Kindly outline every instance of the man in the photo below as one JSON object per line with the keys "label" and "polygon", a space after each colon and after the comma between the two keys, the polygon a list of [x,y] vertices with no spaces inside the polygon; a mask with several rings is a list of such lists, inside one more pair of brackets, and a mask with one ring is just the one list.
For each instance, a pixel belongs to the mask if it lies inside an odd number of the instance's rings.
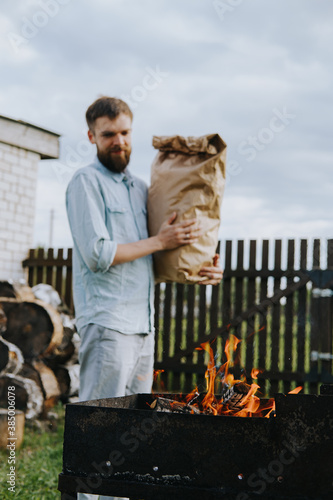
{"label": "man", "polygon": [[[194,219],[178,223],[176,212],[162,225],[158,234],[152,237],[148,236],[146,211],[147,187],[141,180],[133,176],[127,168],[131,153],[131,136],[132,112],[124,101],[103,96],[89,107],[86,114],[89,141],[97,147],[97,158],[92,164],[77,171],[70,182],[66,194],[67,212],[74,243],[73,262],[73,278],[74,298],[77,326],[81,338],[80,357],[80,400],[85,400],[121,396],[129,394],[151,392],[153,369],[154,348],[153,321],[154,282],[152,263],[152,254],[157,251],[171,249],[197,241],[201,234],[200,224]],[[217,284],[222,278],[222,270],[217,266],[202,268],[201,274],[208,277],[207,284]],[[80,494],[80,499],[97,498],[90,495]]]}

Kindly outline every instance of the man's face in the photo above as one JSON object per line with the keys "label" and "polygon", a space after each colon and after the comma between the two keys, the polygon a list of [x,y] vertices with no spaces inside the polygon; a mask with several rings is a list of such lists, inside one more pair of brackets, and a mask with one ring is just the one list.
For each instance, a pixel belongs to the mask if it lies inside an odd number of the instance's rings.
{"label": "man's face", "polygon": [[97,155],[102,164],[111,171],[119,173],[124,171],[130,160],[131,148],[131,118],[122,112],[119,116],[112,120],[106,116],[100,117],[95,121],[94,129],[88,131],[88,136],[91,143],[96,144],[97,150]]}

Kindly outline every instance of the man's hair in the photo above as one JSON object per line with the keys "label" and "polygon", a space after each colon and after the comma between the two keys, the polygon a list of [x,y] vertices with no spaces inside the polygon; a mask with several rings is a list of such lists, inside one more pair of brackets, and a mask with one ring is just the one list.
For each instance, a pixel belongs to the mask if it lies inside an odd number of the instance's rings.
{"label": "man's hair", "polygon": [[93,131],[94,125],[96,120],[100,117],[106,116],[112,120],[118,117],[122,113],[128,115],[133,120],[133,114],[127,103],[126,103],[120,99],[111,97],[103,96],[91,104],[88,108],[86,112],[86,119],[89,129]]}

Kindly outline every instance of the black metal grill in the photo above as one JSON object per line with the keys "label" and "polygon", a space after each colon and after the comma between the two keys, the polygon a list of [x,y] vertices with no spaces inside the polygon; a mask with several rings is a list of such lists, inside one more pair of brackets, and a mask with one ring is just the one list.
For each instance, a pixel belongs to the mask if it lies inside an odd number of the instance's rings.
{"label": "black metal grill", "polygon": [[[276,413],[269,418],[248,418],[156,412],[149,408],[155,395],[144,394],[85,402],[67,405],[64,441],[63,472],[59,476],[59,489],[62,493],[62,500],[75,499],[78,492],[129,497],[134,500],[197,500],[243,500],[264,499],[333,500],[333,386],[322,386],[320,396],[276,394]],[[166,398],[177,399],[179,395],[166,394]]]}

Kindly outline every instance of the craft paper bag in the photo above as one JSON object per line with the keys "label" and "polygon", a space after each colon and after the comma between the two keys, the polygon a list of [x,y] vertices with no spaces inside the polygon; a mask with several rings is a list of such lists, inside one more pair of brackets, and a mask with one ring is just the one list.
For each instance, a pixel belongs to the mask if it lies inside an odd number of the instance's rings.
{"label": "craft paper bag", "polygon": [[212,134],[199,137],[184,137],[178,136],[164,137],[153,136],[153,146],[159,150],[151,167],[151,185],[148,192],[148,221],[150,236],[156,235],[162,223],[170,217],[174,211],[178,212],[176,222],[188,219],[196,218],[200,220],[204,233],[196,243],[182,246],[176,249],[158,252],[154,254],[155,277],[157,282],[197,283],[206,279],[198,274],[202,267],[213,265],[213,258],[216,252],[220,219],[220,210],[225,185],[226,153],[226,145],[218,134]]}

